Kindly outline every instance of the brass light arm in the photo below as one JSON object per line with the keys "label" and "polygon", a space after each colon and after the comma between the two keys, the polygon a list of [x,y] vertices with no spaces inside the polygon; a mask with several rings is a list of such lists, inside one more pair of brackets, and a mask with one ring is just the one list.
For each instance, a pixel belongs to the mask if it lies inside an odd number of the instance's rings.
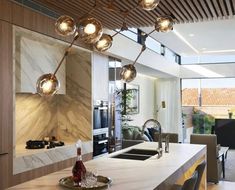
{"label": "brass light arm", "polygon": [[153,33],[154,31],[155,33],[155,29],[153,30],[147,34],[147,37]]}
{"label": "brass light arm", "polygon": [[111,37],[113,38],[114,37],[122,31],[123,30],[119,30],[119,31],[112,35]]}
{"label": "brass light arm", "polygon": [[[134,66],[135,64],[141,55],[146,49],[146,46],[147,45],[143,44],[140,52],[133,63]],[[155,31],[155,29],[153,30],[147,34],[147,37]]]}
{"label": "brass light arm", "polygon": [[126,16],[124,16],[123,21],[123,23],[121,29],[119,31],[112,35],[112,38],[116,36],[118,34],[123,31],[128,30],[128,28],[126,22]]}
{"label": "brass light arm", "polygon": [[132,65],[136,65],[135,64],[141,55],[145,50],[146,49],[146,45],[144,43],[144,46],[143,44],[140,52],[136,58]]}
{"label": "brass light arm", "polygon": [[63,62],[66,57],[71,49],[71,48],[76,40],[77,40],[78,36],[78,34],[76,33],[73,40],[68,47],[64,53],[64,54],[56,69],[53,74],[53,75],[57,75],[56,74]]}
{"label": "brass light arm", "polygon": [[[93,47],[100,52],[104,52],[112,46],[113,38],[122,31],[128,30],[127,23],[128,18],[131,13],[138,10],[139,7],[144,10],[150,11],[155,9],[158,4],[159,4],[160,0],[153,0],[149,1],[143,0],[138,0],[131,3],[133,6],[124,8],[118,0],[108,0],[105,2],[102,0],[93,0],[93,3],[88,11],[79,18],[78,19],[78,23],[75,22],[73,18],[67,15],[63,15],[58,18],[55,24],[56,31],[59,35],[66,36],[74,35],[73,39],[69,46],[66,48],[62,58],[59,63],[53,74],[51,73],[45,74],[39,77],[36,84],[37,92],[42,96],[51,96],[55,94],[58,90],[60,85],[56,77],[56,74],[61,66],[66,57],[69,53],[74,43],[78,38],[84,42],[88,44],[93,44]],[[97,19],[91,16],[91,14],[94,14],[96,10],[102,11],[106,11],[110,13],[114,14],[118,16],[122,16],[123,22],[121,28],[111,36],[103,33],[103,27],[101,22]],[[138,55],[135,60],[132,64],[124,65],[120,73],[121,78],[126,82],[130,82],[135,79],[136,75],[136,69],[134,65],[137,61],[146,48],[144,43]],[[172,17],[166,16],[157,19],[155,23],[155,30],[152,31],[145,36],[146,38],[155,31],[162,32],[167,32],[173,29],[173,22]],[[131,19],[129,22],[128,23],[131,23]]]}

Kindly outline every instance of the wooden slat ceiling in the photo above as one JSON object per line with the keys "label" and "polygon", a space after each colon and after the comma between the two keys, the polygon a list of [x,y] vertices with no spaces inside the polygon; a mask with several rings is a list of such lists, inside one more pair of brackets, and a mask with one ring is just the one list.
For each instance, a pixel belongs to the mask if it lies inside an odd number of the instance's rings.
{"label": "wooden slat ceiling", "polygon": [[[104,26],[110,29],[116,29],[121,27],[123,22],[123,14],[121,14],[116,11],[107,11],[107,8],[103,8],[111,2],[113,3],[113,7],[119,9],[123,13],[132,9],[133,9],[127,17],[126,22],[128,27],[136,27],[134,28],[153,26],[156,18],[160,16],[169,15],[173,18],[176,23],[180,23],[197,22],[210,20],[223,19],[227,19],[235,15],[235,0],[161,0],[157,8],[152,11],[145,11],[138,7],[135,9],[132,8],[137,6],[139,0],[96,0],[97,4],[101,6],[90,13],[90,15],[100,20]],[[91,10],[95,3],[95,0],[32,0],[60,14],[66,14],[71,16],[76,19],[78,19]]]}

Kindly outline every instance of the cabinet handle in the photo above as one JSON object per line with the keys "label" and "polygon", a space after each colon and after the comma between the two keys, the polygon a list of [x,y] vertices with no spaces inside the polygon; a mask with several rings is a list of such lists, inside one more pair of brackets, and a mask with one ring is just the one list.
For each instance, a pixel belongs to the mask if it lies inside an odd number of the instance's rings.
{"label": "cabinet handle", "polygon": [[107,107],[98,107],[99,110],[107,110],[109,108]]}
{"label": "cabinet handle", "polygon": [[0,153],[0,156],[9,154],[7,153]]}
{"label": "cabinet handle", "polygon": [[97,142],[99,143],[97,144],[107,143],[109,141],[107,140],[102,140]]}

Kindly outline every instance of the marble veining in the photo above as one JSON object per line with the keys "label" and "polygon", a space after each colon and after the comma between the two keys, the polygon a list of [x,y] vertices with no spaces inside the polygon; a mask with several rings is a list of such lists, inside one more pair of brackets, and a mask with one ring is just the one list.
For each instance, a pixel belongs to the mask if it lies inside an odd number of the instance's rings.
{"label": "marble veining", "polygon": [[[113,181],[109,189],[114,190],[151,190],[155,189],[160,190],[165,190],[172,189],[172,185],[176,183],[178,179],[182,177],[198,160],[206,158],[206,146],[202,145],[182,144],[170,143],[170,153],[163,153],[163,156],[159,159],[154,156],[144,161],[110,158],[115,155],[133,148],[131,147],[111,154],[107,156],[86,162],[85,165],[88,171],[96,171],[100,175],[110,177]],[[67,169],[44,176],[11,188],[9,190],[26,189],[31,189],[35,190],[39,189],[50,190],[64,189],[58,185],[59,179],[71,175],[71,168],[67,168]],[[146,142],[133,146],[135,148],[155,150],[157,146],[157,142]],[[203,174],[202,180],[205,184],[201,189],[206,189],[206,176]],[[36,186],[40,183],[40,187]]]}
{"label": "marble veining", "polygon": [[[31,170],[40,167],[58,162],[72,158],[74,158],[76,154],[76,148],[75,144],[70,144],[72,145],[68,145],[61,147],[57,147],[52,149],[48,149],[28,150],[26,152],[23,146],[19,147],[20,150],[17,151],[24,153],[23,154],[15,158],[14,159],[14,166],[13,173],[16,174]],[[82,142],[82,154],[86,154],[91,152],[92,150],[92,145],[93,147],[92,141],[85,141],[87,142]]]}
{"label": "marble veining", "polygon": [[35,88],[36,81],[39,75],[54,71],[56,65],[59,61],[67,44],[31,31],[26,30],[19,27],[14,27],[15,32],[14,40],[15,38],[14,50],[15,86],[16,95],[15,96],[15,135],[14,146],[15,154],[14,167],[14,172],[18,173],[57,162],[56,158],[60,158],[60,161],[67,158],[75,157],[76,153],[72,151],[66,146],[64,148],[48,151],[44,149],[38,152],[35,150],[25,150],[25,145],[28,140],[40,140],[46,137],[55,136],[58,140],[63,141],[68,145],[75,143],[79,139],[90,145],[85,147],[87,153],[91,153],[93,148],[92,143],[92,116],[91,93],[91,52],[82,49],[74,46],[59,70],[58,77],[64,84],[62,87],[62,92],[52,97],[46,98],[33,93]]}
{"label": "marble veining", "polygon": [[[15,42],[13,55],[15,64],[15,84],[16,92],[20,92],[35,93],[36,89],[35,85],[38,78],[42,75],[46,73],[53,73],[62,57],[64,52],[67,45],[60,42],[59,41],[49,37],[24,29],[15,26],[14,28]],[[64,61],[60,68],[60,69],[56,75],[61,84],[60,90],[57,92],[61,94],[65,94],[66,89],[65,88],[66,79],[65,64],[66,61]]]}
{"label": "marble veining", "polygon": [[[34,140],[40,140],[47,136],[56,136],[60,140],[68,142],[76,142],[78,138],[84,141],[88,141],[92,139],[91,114],[91,53],[78,48],[74,47],[66,59],[66,64],[61,64],[66,67],[66,94],[62,95],[58,94],[50,98],[43,98],[36,94],[22,93],[17,93],[15,101],[15,120],[16,144],[25,144],[27,140],[31,139]],[[31,63],[31,62],[38,58],[30,56],[36,53],[39,48],[31,44],[35,43],[43,48],[40,49],[46,52],[45,56],[48,60],[46,61],[54,60],[57,55],[57,53],[48,46],[56,47],[60,49],[64,49],[64,44],[52,42],[42,35],[36,34],[32,32],[21,29],[17,26],[16,31],[17,37],[21,36],[21,40],[20,44],[23,43],[23,47],[20,52],[25,51],[21,56],[24,57],[25,61],[21,61],[19,65],[25,64],[23,62]],[[33,65],[35,70],[41,70],[36,66],[40,65],[40,59]],[[34,39],[37,38],[37,41],[32,41]],[[39,50],[38,55],[42,54]],[[44,74],[47,71],[42,70]],[[31,41],[26,43],[24,44],[25,41]],[[30,73],[27,69],[25,72]],[[35,85],[34,81],[31,85]],[[27,84],[26,86],[31,86]]]}
{"label": "marble veining", "polygon": [[24,94],[16,94],[15,103],[16,104],[15,111],[15,126],[16,140],[16,144],[25,144],[29,140],[40,140],[47,136],[52,136],[57,134],[53,134],[53,129],[57,124],[57,102],[56,98],[43,98],[37,94],[35,95],[26,93]]}

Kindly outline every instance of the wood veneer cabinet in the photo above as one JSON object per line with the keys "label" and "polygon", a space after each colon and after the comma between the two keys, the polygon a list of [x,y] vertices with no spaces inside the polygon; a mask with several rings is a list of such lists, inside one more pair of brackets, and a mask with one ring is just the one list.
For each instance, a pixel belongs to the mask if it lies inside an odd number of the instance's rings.
{"label": "wood veneer cabinet", "polygon": [[8,51],[11,48],[12,44],[12,27],[9,23],[4,21],[0,21],[0,50],[1,48],[0,55],[0,154],[7,153],[9,152],[9,131],[9,127],[12,126],[13,108],[13,95],[12,72],[11,56],[12,52]]}
{"label": "wood veneer cabinet", "polygon": [[7,186],[8,188],[9,182],[9,174],[8,176],[9,167],[8,163],[9,155],[7,154],[1,154],[0,157],[0,167],[1,165],[0,174],[0,190],[2,190],[6,188]]}
{"label": "wood veneer cabinet", "polygon": [[1,48],[0,55],[0,189],[5,189],[9,184],[9,179],[11,168],[10,163],[11,165],[12,160],[10,155],[12,155],[11,149],[12,145],[12,140],[13,128],[12,130],[13,122],[13,81],[12,50],[11,52],[12,46],[12,25],[7,22],[0,20],[0,50]]}

